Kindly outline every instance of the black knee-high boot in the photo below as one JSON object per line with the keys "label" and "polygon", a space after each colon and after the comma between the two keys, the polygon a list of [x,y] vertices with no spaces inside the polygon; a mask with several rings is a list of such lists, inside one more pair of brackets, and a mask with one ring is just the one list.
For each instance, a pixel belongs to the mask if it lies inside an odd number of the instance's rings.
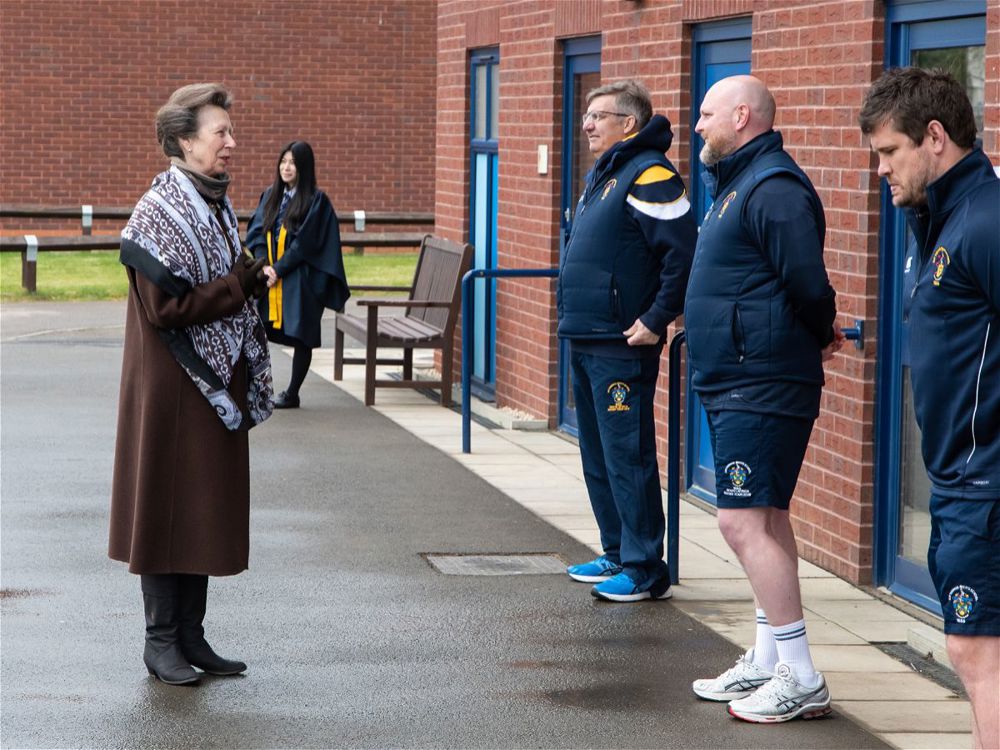
{"label": "black knee-high boot", "polygon": [[241,661],[226,659],[217,655],[204,638],[203,620],[206,612],[208,576],[196,575],[180,575],[179,580],[180,602],[180,644],[183,655],[190,664],[210,674],[223,676],[239,674],[247,670],[247,665]]}
{"label": "black knee-high boot", "polygon": [[180,614],[177,575],[141,575],[141,581],[146,623],[146,629],[143,659],[148,671],[166,684],[177,685],[192,685],[200,682],[200,677],[183,655],[180,647],[179,636]]}

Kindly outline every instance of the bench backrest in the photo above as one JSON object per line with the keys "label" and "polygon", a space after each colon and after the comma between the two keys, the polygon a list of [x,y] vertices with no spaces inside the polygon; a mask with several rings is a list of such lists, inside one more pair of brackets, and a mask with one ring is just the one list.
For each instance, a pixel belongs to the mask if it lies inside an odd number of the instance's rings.
{"label": "bench backrest", "polygon": [[450,308],[407,308],[406,315],[421,320],[447,333],[454,329],[461,301],[460,294],[462,277],[469,270],[472,256],[472,246],[433,236],[427,234],[422,244],[415,272],[410,298],[414,300],[428,300],[451,301]]}

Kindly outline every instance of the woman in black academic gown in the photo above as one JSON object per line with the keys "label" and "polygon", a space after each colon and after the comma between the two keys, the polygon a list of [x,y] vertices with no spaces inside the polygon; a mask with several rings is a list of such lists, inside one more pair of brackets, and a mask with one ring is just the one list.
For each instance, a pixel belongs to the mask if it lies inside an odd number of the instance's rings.
{"label": "woman in black academic gown", "polygon": [[321,344],[321,318],[324,307],[340,311],[350,295],[343,266],[338,221],[330,200],[316,185],[314,155],[308,143],[296,140],[282,149],[273,185],[264,192],[250,222],[245,242],[257,258],[264,258],[268,290],[258,302],[261,317],[265,325],[268,339],[272,342],[294,348],[291,380],[286,390],[275,396],[275,408],[296,408],[300,405],[299,390],[308,372],[313,350]]}

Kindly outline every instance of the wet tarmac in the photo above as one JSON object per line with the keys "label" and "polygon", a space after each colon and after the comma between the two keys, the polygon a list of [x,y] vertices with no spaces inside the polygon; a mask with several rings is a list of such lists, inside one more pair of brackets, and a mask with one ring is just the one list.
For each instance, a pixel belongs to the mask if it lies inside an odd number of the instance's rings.
{"label": "wet tarmac", "polygon": [[[249,671],[238,678],[206,678],[198,688],[167,687],[148,676],[141,660],[143,625],[138,580],[105,554],[124,311],[122,303],[5,304],[0,312],[0,497],[0,678],[0,745],[7,747],[253,748],[388,747],[481,748],[872,748],[886,745],[842,716],[778,726],[753,726],[728,718],[724,705],[698,701],[688,689],[692,679],[716,674],[732,664],[738,649],[667,603],[601,604],[563,575],[444,576],[426,561],[425,554],[552,554],[569,563],[590,557],[588,549],[545,523],[456,463],[323,380],[311,375],[302,392],[303,409],[280,412],[251,433],[252,467],[251,570],[210,582],[207,636],[220,653],[248,661]],[[274,354],[278,387],[288,378],[289,359]]]}

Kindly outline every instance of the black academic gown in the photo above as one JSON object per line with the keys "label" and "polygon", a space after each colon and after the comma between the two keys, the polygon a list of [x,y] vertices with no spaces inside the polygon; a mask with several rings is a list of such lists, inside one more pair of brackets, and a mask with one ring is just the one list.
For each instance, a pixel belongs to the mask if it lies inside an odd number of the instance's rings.
{"label": "black academic gown", "polygon": [[261,197],[258,207],[251,218],[246,237],[246,244],[257,258],[265,258],[278,274],[280,280],[257,301],[269,341],[285,345],[315,348],[321,345],[321,318],[324,307],[341,311],[350,295],[343,264],[338,221],[331,203],[322,191],[316,192],[305,217],[294,232],[286,232],[281,258],[279,252],[280,225],[269,231],[264,228],[264,207],[271,189],[267,189]]}

